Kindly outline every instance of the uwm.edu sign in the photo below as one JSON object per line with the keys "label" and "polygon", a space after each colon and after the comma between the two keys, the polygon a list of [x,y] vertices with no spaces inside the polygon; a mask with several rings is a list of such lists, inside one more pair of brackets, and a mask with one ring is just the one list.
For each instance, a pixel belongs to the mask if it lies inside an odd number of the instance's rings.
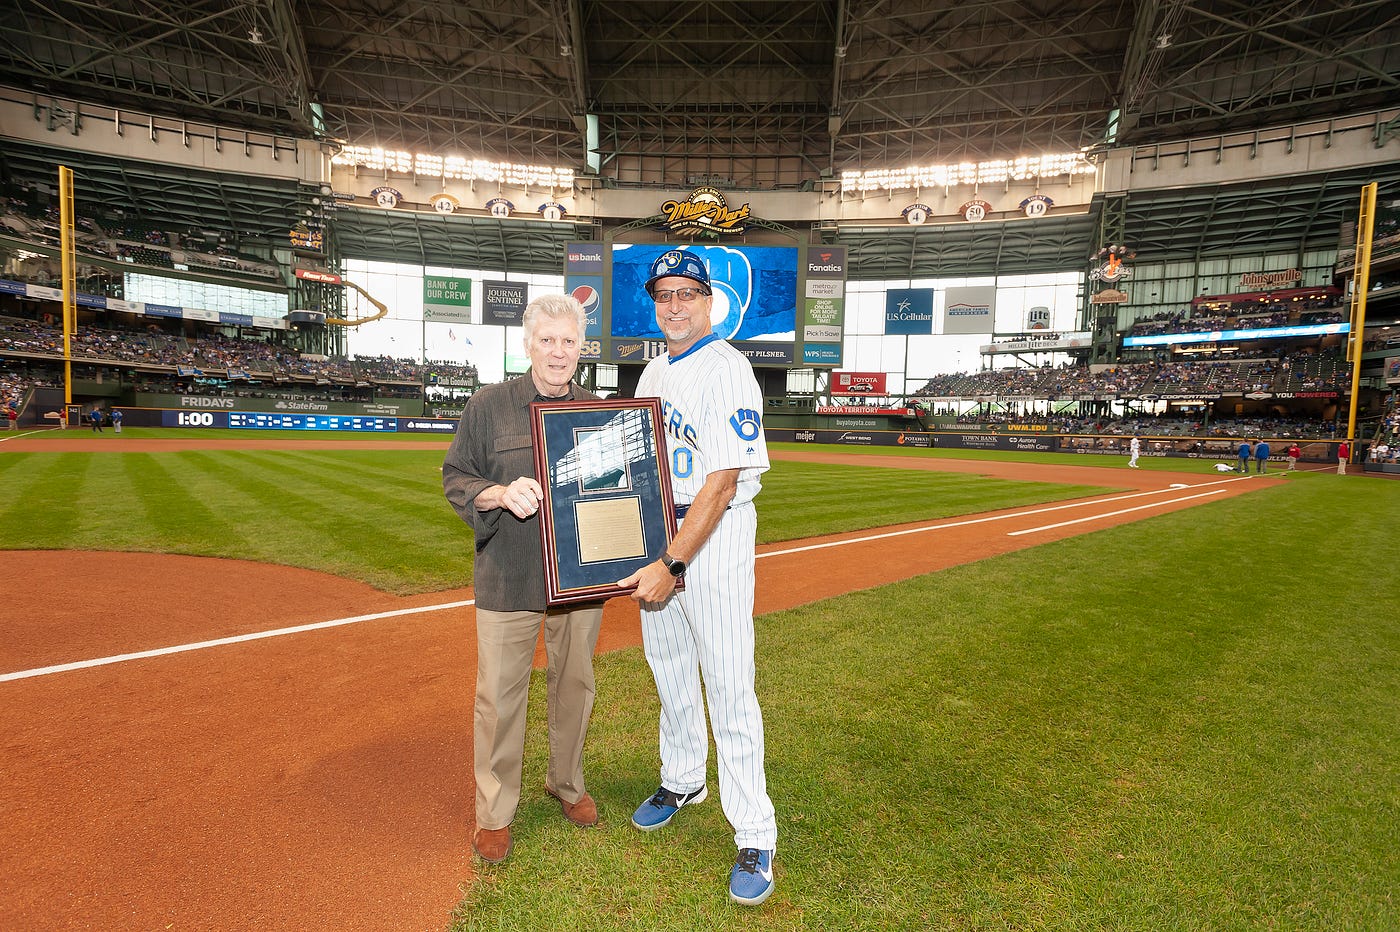
{"label": "uwm.edu sign", "polygon": [[886,372],[857,372],[835,371],[831,375],[830,392],[834,395],[886,395]]}

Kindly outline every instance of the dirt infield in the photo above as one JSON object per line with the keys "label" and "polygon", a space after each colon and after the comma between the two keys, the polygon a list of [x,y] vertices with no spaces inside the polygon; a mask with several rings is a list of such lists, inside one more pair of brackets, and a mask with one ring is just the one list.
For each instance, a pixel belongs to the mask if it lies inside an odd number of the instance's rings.
{"label": "dirt infield", "polygon": [[[472,819],[470,728],[475,641],[471,608],[429,608],[471,598],[468,589],[404,598],[306,570],[215,559],[140,554],[23,552],[1,554],[8,570],[0,642],[0,674],[405,609],[425,609],[343,625],[0,682],[0,732],[4,737],[0,927],[56,929],[442,929],[472,873],[468,834]],[[758,611],[767,612],[1250,491],[1275,480],[1089,466],[1048,466],[805,452],[774,458],[978,473],[1009,478],[1102,485],[1144,494],[1104,503],[1045,506],[763,547],[759,558]],[[640,644],[639,619],[632,603],[616,599],[607,606],[600,651]],[[170,442],[91,437],[41,441],[37,449],[173,449],[232,441]],[[622,830],[626,801],[603,798],[604,830]],[[812,547],[840,552],[811,575]],[[1009,531],[1048,528],[1012,538]],[[327,442],[335,450],[366,446]]]}

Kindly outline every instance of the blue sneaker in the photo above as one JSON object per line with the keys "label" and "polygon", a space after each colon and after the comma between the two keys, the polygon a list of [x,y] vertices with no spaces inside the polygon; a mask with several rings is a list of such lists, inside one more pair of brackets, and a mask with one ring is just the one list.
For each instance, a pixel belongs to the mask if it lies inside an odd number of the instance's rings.
{"label": "blue sneaker", "polygon": [[666,826],[681,807],[702,802],[707,798],[707,787],[703,786],[689,794],[678,794],[662,786],[657,790],[655,794],[637,808],[631,820],[635,828],[642,831],[653,831]]}
{"label": "blue sneaker", "polygon": [[773,851],[754,848],[744,848],[739,850],[735,865],[731,871],[729,890],[731,900],[739,904],[753,906],[761,905],[772,893],[775,885],[772,867]]}

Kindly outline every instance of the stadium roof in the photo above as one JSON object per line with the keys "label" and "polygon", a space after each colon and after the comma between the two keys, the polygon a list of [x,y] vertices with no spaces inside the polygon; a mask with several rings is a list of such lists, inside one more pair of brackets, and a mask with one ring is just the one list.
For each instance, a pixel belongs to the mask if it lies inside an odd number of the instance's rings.
{"label": "stadium roof", "polygon": [[[852,2],[845,0],[468,0],[301,0],[185,0],[12,0],[0,13],[0,83],[25,93],[65,95],[110,106],[291,136],[572,167],[609,185],[682,187],[704,183],[737,190],[804,189],[851,169],[972,161],[1160,142],[1373,112],[1400,101],[1400,6],[1390,0],[1339,3],[1082,0],[996,0]],[[1301,176],[1290,184],[1215,186],[1129,204],[1129,229],[1157,255],[1183,257],[1239,247],[1238,234],[1307,246],[1335,238],[1343,202],[1354,216],[1355,188],[1374,173]],[[1033,243],[1017,231],[945,229],[842,232],[827,238],[849,244],[862,277],[935,269],[932,259],[1033,269],[1081,265],[1093,245],[1093,216],[1042,227]],[[193,204],[226,197],[211,216],[243,221],[281,212],[289,195],[285,190],[218,191],[232,182],[176,171],[160,199],[130,202],[131,210],[173,209],[170,184],[190,186]],[[89,168],[110,198],[158,187],[139,167],[98,159]],[[382,257],[422,261],[437,249],[432,239],[407,230]],[[52,160],[48,152],[18,146],[9,170],[15,177]],[[487,233],[472,232],[474,255],[497,256]],[[1377,124],[1378,148],[1400,128]],[[1394,158],[1381,179],[1399,181]]]}

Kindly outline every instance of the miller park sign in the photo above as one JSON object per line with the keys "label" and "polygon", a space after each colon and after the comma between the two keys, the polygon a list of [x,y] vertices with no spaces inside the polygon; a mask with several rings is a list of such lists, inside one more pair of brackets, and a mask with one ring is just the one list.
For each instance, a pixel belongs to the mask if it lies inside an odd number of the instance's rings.
{"label": "miller park sign", "polygon": [[732,235],[745,233],[747,227],[745,221],[750,217],[750,205],[746,203],[736,208],[730,208],[721,192],[711,186],[702,186],[693,190],[686,200],[668,200],[662,204],[662,227],[670,232],[685,235],[709,234],[718,235]]}

